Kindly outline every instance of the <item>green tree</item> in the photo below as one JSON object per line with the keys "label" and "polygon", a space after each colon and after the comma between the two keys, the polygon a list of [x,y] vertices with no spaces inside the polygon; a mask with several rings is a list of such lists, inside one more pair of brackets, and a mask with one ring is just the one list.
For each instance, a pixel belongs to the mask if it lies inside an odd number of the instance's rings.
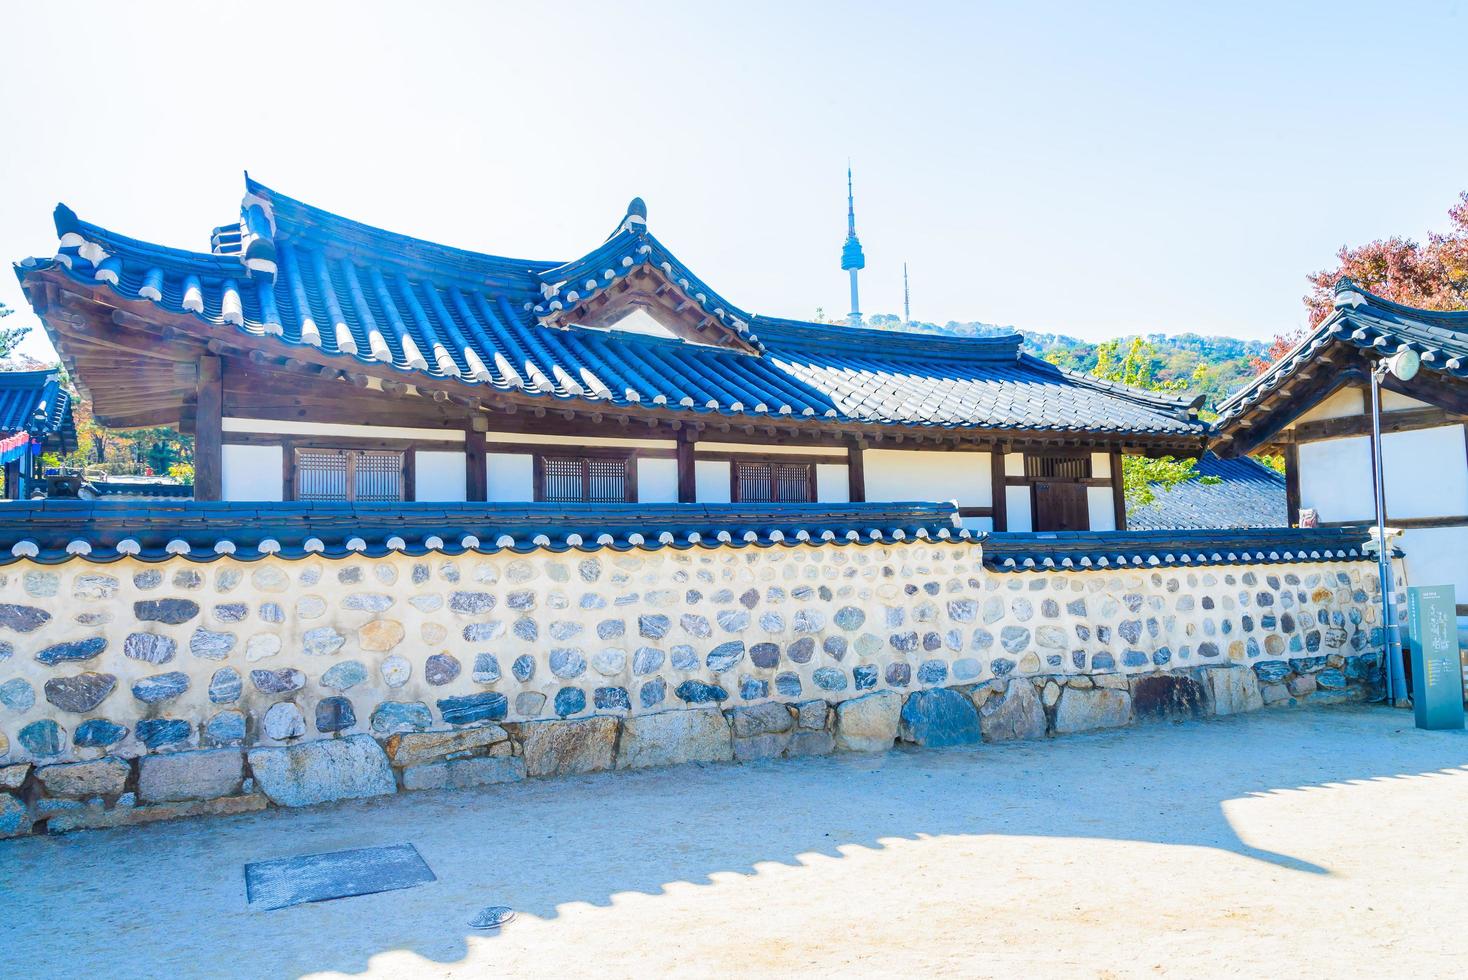
{"label": "green tree", "polygon": [[[1115,339],[1096,346],[1096,364],[1091,373],[1103,379],[1153,391],[1177,393],[1189,388],[1189,382],[1181,379],[1162,381],[1155,377],[1160,359],[1155,345],[1139,336],[1125,341]],[[1197,479],[1209,484],[1222,482],[1216,477],[1198,476],[1196,458],[1150,457],[1128,455],[1123,458],[1123,483],[1128,506],[1144,505],[1153,502],[1157,490],[1168,491],[1182,483]],[[1202,380],[1207,369],[1201,362],[1195,369],[1191,380]]]}
{"label": "green tree", "polygon": [[[15,352],[21,342],[30,332],[31,328],[27,326],[5,327],[0,325],[0,359],[8,358]],[[14,311],[0,301],[0,320],[10,316]]]}

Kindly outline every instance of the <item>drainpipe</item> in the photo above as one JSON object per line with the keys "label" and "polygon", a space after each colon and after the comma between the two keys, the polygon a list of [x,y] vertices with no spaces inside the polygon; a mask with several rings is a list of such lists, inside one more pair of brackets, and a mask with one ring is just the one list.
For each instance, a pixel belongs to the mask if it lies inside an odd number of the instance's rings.
{"label": "drainpipe", "polygon": [[1389,704],[1395,708],[1399,698],[1407,695],[1401,643],[1395,612],[1394,592],[1390,549],[1386,535],[1386,517],[1380,407],[1380,383],[1391,367],[1386,359],[1377,361],[1371,374],[1373,469],[1377,540],[1377,553],[1382,609],[1383,661],[1382,678]]}

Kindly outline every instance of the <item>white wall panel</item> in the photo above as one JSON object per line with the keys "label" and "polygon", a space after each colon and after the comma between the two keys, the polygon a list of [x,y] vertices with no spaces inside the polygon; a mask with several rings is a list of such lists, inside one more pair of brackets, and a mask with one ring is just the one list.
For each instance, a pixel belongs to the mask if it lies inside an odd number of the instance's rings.
{"label": "white wall panel", "polygon": [[957,500],[961,507],[989,507],[992,501],[991,454],[975,452],[946,452],[939,450],[868,450],[863,453],[865,495],[868,502]]}
{"label": "white wall panel", "polygon": [[1394,391],[1383,389],[1381,393],[1381,405],[1384,412],[1419,409],[1435,407],[1428,403]]}
{"label": "white wall panel", "polygon": [[467,458],[464,452],[430,451],[415,451],[414,499],[418,501],[460,502],[466,499],[466,486]]}
{"label": "white wall panel", "polygon": [[534,501],[533,469],[533,457],[529,454],[515,454],[487,453],[486,457],[487,477],[487,500],[502,502],[519,502]]}
{"label": "white wall panel", "polygon": [[226,501],[281,501],[283,497],[283,473],[284,457],[282,446],[224,444],[222,448],[222,499]]}
{"label": "white wall panel", "polygon": [[1089,527],[1090,531],[1116,531],[1113,490],[1108,487],[1086,487],[1087,496]]}
{"label": "white wall panel", "polygon": [[701,503],[730,503],[731,490],[730,486],[731,474],[731,464],[726,461],[695,460],[695,481],[697,501]]}
{"label": "white wall panel", "polygon": [[1318,510],[1319,519],[1326,522],[1371,520],[1374,515],[1374,498],[1369,437],[1362,436],[1299,444],[1301,508]]}
{"label": "white wall panel", "polygon": [[464,443],[466,434],[461,430],[366,425],[226,417],[222,419],[222,431],[243,433],[336,436],[359,438],[409,439]]}
{"label": "white wall panel", "polygon": [[650,503],[676,503],[678,499],[678,471],[676,459],[654,458],[639,458],[637,462],[637,498],[639,502]]}
{"label": "white wall panel", "polygon": [[[1462,424],[1384,434],[1383,438],[1384,467],[1387,495],[1387,512],[1391,519],[1468,515],[1468,453]],[[1468,554],[1464,554],[1463,563],[1468,567]]]}
{"label": "white wall panel", "polygon": [[847,465],[843,464],[816,464],[817,500],[821,502],[840,503],[849,502],[850,486]]}
{"label": "white wall panel", "polygon": [[[484,436],[489,443],[525,444],[564,446],[594,446],[601,447],[674,449],[677,444],[675,440],[660,439],[638,439],[614,437],[582,436],[571,436],[529,433],[487,432]],[[610,426],[611,431],[617,431],[616,426]]]}
{"label": "white wall panel", "polygon": [[1006,488],[1007,530],[1015,532],[1027,532],[1032,530],[1032,519],[1030,505],[1030,488],[1026,486],[1011,486]]}
{"label": "white wall panel", "polygon": [[1342,388],[1325,399],[1300,416],[1295,422],[1303,422],[1339,418],[1362,414],[1368,409],[1361,390],[1357,388]]}
{"label": "white wall panel", "polygon": [[846,460],[847,450],[834,447],[818,447],[791,445],[764,445],[745,443],[727,443],[700,440],[697,444],[698,451],[709,451],[745,453],[760,457],[785,454],[792,455],[808,455],[829,456],[836,460]]}
{"label": "white wall panel", "polygon": [[1457,604],[1468,605],[1468,527],[1413,529],[1404,531],[1398,542],[1405,555],[1408,585],[1454,585]]}

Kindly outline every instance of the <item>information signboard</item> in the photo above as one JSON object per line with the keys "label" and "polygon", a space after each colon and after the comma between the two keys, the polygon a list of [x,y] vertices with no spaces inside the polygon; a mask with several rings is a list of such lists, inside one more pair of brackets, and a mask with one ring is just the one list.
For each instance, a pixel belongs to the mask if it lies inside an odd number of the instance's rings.
{"label": "information signboard", "polygon": [[1414,706],[1417,727],[1430,730],[1463,729],[1465,725],[1463,674],[1457,639],[1455,595],[1453,585],[1408,587],[1409,638]]}

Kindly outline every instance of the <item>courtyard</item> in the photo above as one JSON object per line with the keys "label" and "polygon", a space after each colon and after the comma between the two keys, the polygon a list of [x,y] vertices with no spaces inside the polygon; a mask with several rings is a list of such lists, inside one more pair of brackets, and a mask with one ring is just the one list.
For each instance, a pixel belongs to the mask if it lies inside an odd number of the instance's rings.
{"label": "courtyard", "polygon": [[[1375,970],[1422,977],[1460,974],[1468,941],[1456,927],[1468,887],[1468,735],[1416,731],[1409,713],[1367,707],[1321,707],[1023,743],[734,765],[689,766],[396,796],[318,807],[0,843],[1,940],[10,976],[248,976],[717,975],[770,973],[1004,976],[1330,976]],[[415,846],[438,880],[412,888],[262,912],[248,908],[242,866],[255,861],[407,842]],[[490,904],[511,906],[519,916],[495,933],[469,929],[469,920]]]}

